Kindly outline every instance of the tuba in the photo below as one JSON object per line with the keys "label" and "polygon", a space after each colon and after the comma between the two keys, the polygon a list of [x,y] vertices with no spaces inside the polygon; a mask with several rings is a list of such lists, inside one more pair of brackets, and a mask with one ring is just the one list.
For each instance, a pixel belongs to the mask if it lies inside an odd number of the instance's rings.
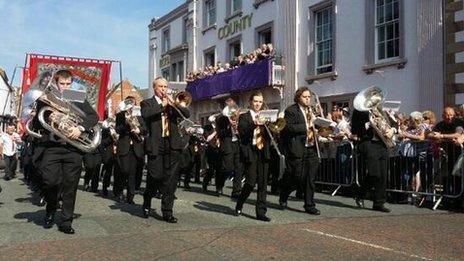
{"label": "tuba", "polygon": [[[69,139],[69,128],[74,127],[79,128],[83,124],[83,119],[86,115],[83,111],[69,101],[59,97],[57,90],[52,85],[50,78],[47,83],[43,84],[43,77],[38,77],[38,85],[33,84],[30,90],[24,95],[23,104],[22,119],[26,121],[26,132],[30,135],[37,138],[41,138],[42,134],[37,132],[32,129],[32,115],[37,114],[38,120],[42,127],[65,141],[69,144],[86,153],[94,151],[100,143],[101,139],[101,129],[98,123],[94,126],[91,133],[82,132],[80,136],[76,139]],[[39,101],[46,105],[42,107],[37,112],[37,102]],[[34,111],[34,114],[29,114]]]}
{"label": "tuba", "polygon": [[388,133],[392,128],[389,121],[388,116],[383,113],[382,103],[384,102],[384,93],[380,88],[376,86],[372,86],[363,90],[357,94],[353,102],[354,108],[359,111],[368,111],[370,124],[387,148],[392,148],[396,146],[396,141],[395,136],[389,138]]}

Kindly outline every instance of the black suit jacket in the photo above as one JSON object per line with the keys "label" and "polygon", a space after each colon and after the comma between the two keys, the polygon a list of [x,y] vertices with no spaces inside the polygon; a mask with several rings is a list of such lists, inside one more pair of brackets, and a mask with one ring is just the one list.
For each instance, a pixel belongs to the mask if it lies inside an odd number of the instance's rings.
{"label": "black suit jacket", "polygon": [[113,138],[111,137],[109,128],[102,128],[102,137],[101,142],[99,148],[101,152],[103,162],[105,163],[112,159],[114,155],[113,150]]}
{"label": "black suit jacket", "polygon": [[298,158],[302,158],[304,153],[307,136],[307,128],[304,115],[297,103],[289,106],[285,111],[285,116],[286,126],[282,131],[282,135],[281,135],[284,152],[287,158],[292,159]]}
{"label": "black suit jacket", "polygon": [[[158,155],[159,144],[162,137],[162,119],[163,105],[157,102],[154,96],[153,97],[142,101],[141,104],[141,111],[142,117],[145,121],[146,126],[148,130],[148,136],[145,142],[145,151],[147,155],[152,156]],[[176,150],[182,150],[187,144],[188,140],[188,136],[182,137],[179,132],[178,128],[178,124],[182,119],[177,111],[169,105],[166,107],[168,115],[170,130],[169,140],[171,149]],[[183,115],[188,118],[190,117],[190,111],[186,108],[179,108]]]}
{"label": "black suit jacket", "polygon": [[[238,123],[238,128],[240,139],[243,160],[246,162],[249,162],[258,160],[255,151],[257,151],[256,145],[253,145],[254,130],[259,125],[255,125],[251,115],[251,111],[240,115]],[[261,131],[264,135],[264,145],[263,149],[265,159],[270,160],[270,138],[264,126],[261,126]]]}
{"label": "black suit jacket", "polygon": [[[38,120],[38,113],[33,120],[32,124],[34,129],[41,132],[42,136],[38,141],[36,151],[35,149],[33,158],[34,162],[39,161],[46,147],[62,147],[63,145],[59,143],[54,142],[50,140],[50,132],[42,127],[42,126]],[[84,127],[86,132],[92,132],[92,128],[98,123],[98,115],[86,99],[86,101],[82,103],[76,102],[72,103],[85,113],[86,117],[83,118],[82,126]],[[38,112],[46,105],[39,100],[38,101],[37,108],[37,112]],[[65,145],[72,151],[78,152],[83,155],[84,153],[75,148],[70,145]],[[45,117],[49,117],[46,114]]]}
{"label": "black suit jacket", "polygon": [[[139,142],[136,140],[134,135],[131,131],[130,126],[127,124],[125,116],[125,111],[122,111],[116,114],[116,125],[115,129],[119,136],[116,152],[118,156],[123,156],[128,154],[131,146],[130,143],[132,141],[135,154],[137,157],[142,158],[144,155],[143,140]],[[140,124],[140,135],[144,137],[147,132],[147,129],[144,121],[142,117],[138,116],[137,118]]]}

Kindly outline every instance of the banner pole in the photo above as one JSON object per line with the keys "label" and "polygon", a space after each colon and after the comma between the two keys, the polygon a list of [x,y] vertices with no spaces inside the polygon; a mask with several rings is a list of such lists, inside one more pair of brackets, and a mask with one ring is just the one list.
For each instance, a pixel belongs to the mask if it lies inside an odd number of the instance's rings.
{"label": "banner pole", "polygon": [[123,101],[123,92],[122,77],[122,65],[121,61],[118,61],[119,65],[119,72],[121,88],[121,101]]}

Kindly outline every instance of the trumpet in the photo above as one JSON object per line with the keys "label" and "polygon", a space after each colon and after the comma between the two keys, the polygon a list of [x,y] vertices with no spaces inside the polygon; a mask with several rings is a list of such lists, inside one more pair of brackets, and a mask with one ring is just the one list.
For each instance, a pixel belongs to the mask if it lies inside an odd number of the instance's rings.
{"label": "trumpet", "polygon": [[182,91],[170,89],[167,89],[166,95],[169,101],[170,106],[175,109],[182,119],[178,124],[181,136],[186,135],[192,136],[201,137],[203,133],[203,129],[201,125],[195,123],[184,115],[180,109],[181,108],[185,108],[189,107],[192,101],[192,95],[187,91]]}

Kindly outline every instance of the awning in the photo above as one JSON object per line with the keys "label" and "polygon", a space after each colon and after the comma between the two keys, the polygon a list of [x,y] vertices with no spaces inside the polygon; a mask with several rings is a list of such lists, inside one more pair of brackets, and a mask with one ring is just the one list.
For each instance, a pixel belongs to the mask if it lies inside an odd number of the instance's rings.
{"label": "awning", "polygon": [[191,94],[194,101],[205,99],[225,93],[229,93],[253,90],[271,85],[272,59],[263,59],[265,60],[258,61],[251,64],[241,66],[237,68],[201,79],[196,80],[187,84],[186,90]]}

